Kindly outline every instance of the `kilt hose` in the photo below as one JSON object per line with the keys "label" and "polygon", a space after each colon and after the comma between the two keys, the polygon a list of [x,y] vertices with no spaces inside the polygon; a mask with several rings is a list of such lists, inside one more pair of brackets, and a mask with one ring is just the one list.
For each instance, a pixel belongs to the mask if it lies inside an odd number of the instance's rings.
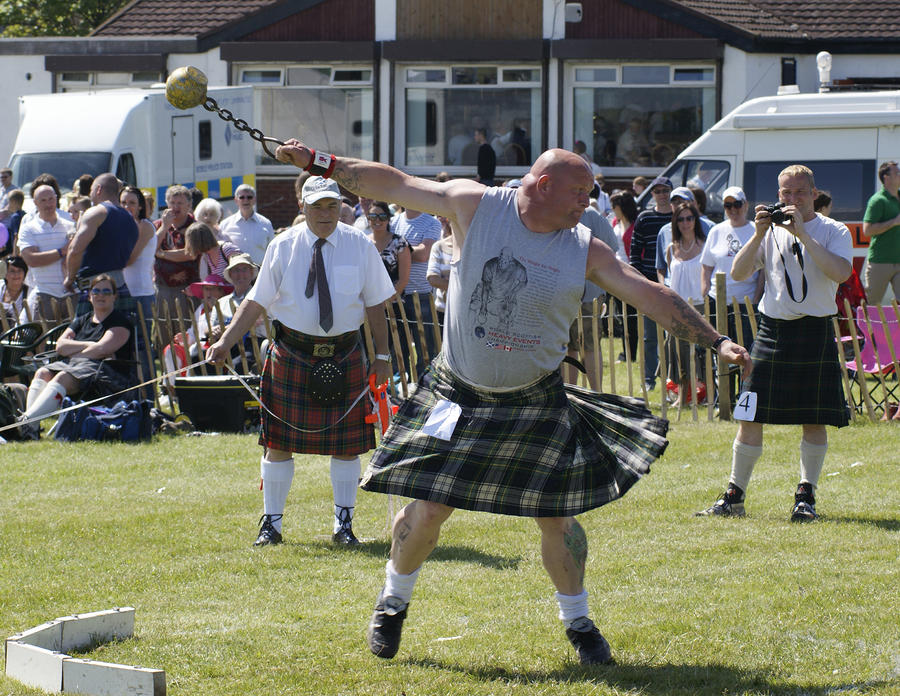
{"label": "kilt hose", "polygon": [[[653,416],[639,399],[603,394],[563,384],[558,371],[516,391],[492,392],[471,387],[453,376],[440,353],[420,379],[417,387],[400,408],[368,466],[360,485],[364,490],[392,494],[441,503],[457,508],[520,516],[541,517],[573,516],[621,497],[665,450],[668,421]],[[461,413],[449,442],[420,432],[433,408],[441,400],[448,400],[461,406]]]}
{"label": "kilt hose", "polygon": [[346,396],[335,404],[324,406],[309,397],[308,380],[313,368],[320,359],[302,354],[296,349],[275,340],[269,344],[261,379],[260,393],[263,404],[280,418],[304,430],[322,430],[318,432],[302,432],[271,417],[264,409],[260,409],[262,427],[258,443],[266,447],[289,452],[344,456],[355,456],[371,450],[375,445],[374,425],[364,422],[370,406],[368,398],[361,399],[344,419],[335,424],[367,385],[367,372],[361,348],[358,344],[348,350],[335,354],[334,358],[344,371],[346,383]]}
{"label": "kilt hose", "polygon": [[742,385],[742,392],[756,392],[757,406],[754,422],[772,424],[826,425],[842,427],[849,423],[849,410],[844,397],[836,344],[830,317],[804,317],[793,320],[782,320],[760,315],[758,332],[753,344],[751,355],[753,367],[750,377]]}

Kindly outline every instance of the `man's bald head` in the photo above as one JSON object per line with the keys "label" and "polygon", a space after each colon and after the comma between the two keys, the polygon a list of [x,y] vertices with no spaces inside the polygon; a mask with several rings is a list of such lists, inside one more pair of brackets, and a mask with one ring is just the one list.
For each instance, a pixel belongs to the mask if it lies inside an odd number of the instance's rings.
{"label": "man's bald head", "polygon": [[97,193],[93,196],[99,200],[112,200],[117,202],[119,194],[120,184],[117,178],[112,173],[105,173],[95,177],[92,187],[92,193]]}
{"label": "man's bald head", "polygon": [[523,179],[519,194],[519,209],[527,226],[534,231],[542,232],[572,227],[577,223],[589,203],[589,195],[595,183],[592,172],[585,160],[573,152],[561,149],[551,149],[541,154]]}

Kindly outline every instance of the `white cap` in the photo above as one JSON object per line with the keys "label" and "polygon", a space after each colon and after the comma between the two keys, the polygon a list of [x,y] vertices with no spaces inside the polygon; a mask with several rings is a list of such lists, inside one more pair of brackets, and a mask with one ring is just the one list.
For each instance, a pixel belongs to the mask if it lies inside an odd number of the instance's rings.
{"label": "white cap", "polygon": [[672,190],[670,194],[670,202],[675,198],[681,198],[692,202],[696,202],[693,192],[691,192],[689,188],[685,187],[677,187]]}
{"label": "white cap", "polygon": [[748,201],[745,194],[741,187],[737,186],[733,186],[726,188],[722,195],[722,201],[730,197],[743,202]]}
{"label": "white cap", "polygon": [[304,204],[308,203],[311,204],[323,198],[333,198],[341,201],[340,189],[335,181],[319,176],[311,176],[303,185],[301,195]]}

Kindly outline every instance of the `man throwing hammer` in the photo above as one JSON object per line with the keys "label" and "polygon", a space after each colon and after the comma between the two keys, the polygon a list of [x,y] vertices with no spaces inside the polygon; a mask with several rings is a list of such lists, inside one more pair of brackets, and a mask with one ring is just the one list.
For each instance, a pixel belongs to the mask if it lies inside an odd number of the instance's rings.
{"label": "man throwing hammer", "polygon": [[[278,159],[315,172],[323,171],[352,192],[449,218],[460,257],[450,271],[444,348],[398,412],[363,477],[362,488],[414,498],[396,517],[385,582],[368,629],[368,648],[378,657],[391,658],[398,652],[402,626],[421,566],[437,544],[441,525],[456,508],[533,517],[541,530],[543,563],[555,587],[561,621],[582,665],[611,662],[610,647],[589,617],[584,580],[588,538],[574,516],[623,496],[665,448],[666,421],[654,417],[640,401],[563,385],[558,368],[565,355],[571,325],[579,312],[586,278],[645,313],[683,339],[717,350],[721,359],[751,368],[747,351],[719,334],[678,296],[616,260],[614,252],[578,224],[595,183],[589,165],[576,154],[555,148],[540,155],[518,189],[491,188],[467,179],[439,182],[412,177],[386,165],[317,153],[293,139],[277,149]],[[482,311],[472,305],[487,262],[502,256],[506,248],[525,271],[507,304],[511,317]]]}
{"label": "man throwing hammer", "polygon": [[[232,346],[251,329],[264,310],[275,320],[275,339],[269,346],[261,379],[262,429],[259,442],[264,448],[261,465],[264,508],[256,546],[282,543],[282,517],[294,474],[293,452],[331,455],[330,468],[334,499],[333,542],[344,545],[358,545],[351,527],[360,471],[359,455],[375,447],[374,428],[365,422],[367,377],[371,371],[381,385],[391,374],[384,301],[394,295],[394,288],[375,247],[359,230],[339,222],[341,195],[336,182],[315,175],[305,182],[301,195],[307,221],[277,236],[267,247],[258,277],[221,338],[208,349],[206,357],[221,365]],[[367,371],[359,336],[364,317],[368,318],[376,348],[376,360]]]}

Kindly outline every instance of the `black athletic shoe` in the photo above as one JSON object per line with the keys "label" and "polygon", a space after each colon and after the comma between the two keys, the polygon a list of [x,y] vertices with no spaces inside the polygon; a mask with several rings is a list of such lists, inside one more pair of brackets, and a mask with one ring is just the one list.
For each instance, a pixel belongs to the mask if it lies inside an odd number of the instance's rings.
{"label": "black athletic shoe", "polygon": [[408,605],[395,597],[385,597],[380,593],[376,603],[375,609],[367,631],[367,640],[369,648],[375,656],[386,659],[394,657],[399,649],[403,622],[406,618]]}
{"label": "black athletic shoe", "polygon": [[735,517],[741,517],[745,516],[744,497],[743,491],[736,486],[730,485],[724,494],[710,507],[694,514],[694,516],[712,516]]}
{"label": "black athletic shoe", "polygon": [[253,545],[256,547],[279,544],[283,541],[281,533],[274,529],[273,522],[281,519],[283,515],[269,515],[263,514],[260,519],[261,524],[258,536]]}
{"label": "black athletic shoe", "polygon": [[573,645],[580,664],[585,665],[601,665],[616,664],[611,655],[610,646],[591,620],[586,617],[581,617],[574,622],[570,628],[566,629],[566,636]]}
{"label": "black athletic shoe", "polygon": [[795,495],[795,503],[792,509],[791,518],[791,522],[807,522],[814,521],[819,518],[815,510],[815,500],[812,487],[809,483],[802,483],[798,485]]}

